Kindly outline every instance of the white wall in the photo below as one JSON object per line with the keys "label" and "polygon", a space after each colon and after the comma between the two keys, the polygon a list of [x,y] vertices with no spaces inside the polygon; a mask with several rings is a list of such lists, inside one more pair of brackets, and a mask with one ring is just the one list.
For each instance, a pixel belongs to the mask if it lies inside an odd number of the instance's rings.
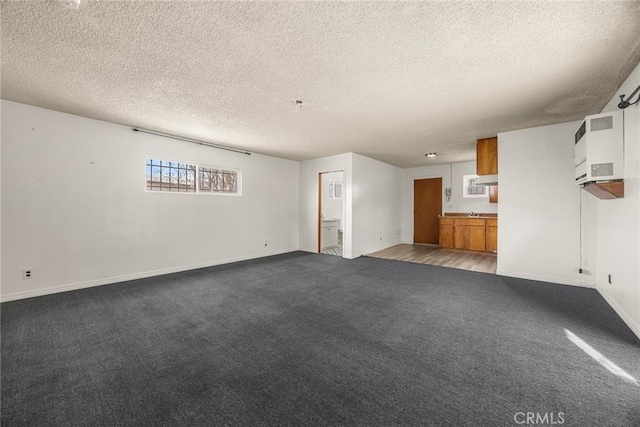
{"label": "white wall", "polygon": [[[472,175],[476,173],[476,161],[465,162],[451,163],[403,169],[401,175],[402,210],[401,215],[402,242],[412,244],[414,220],[413,215],[414,197],[413,193],[414,187],[414,180],[429,178],[442,178],[442,212],[463,212],[496,213],[498,208],[498,203],[489,203],[489,197],[477,198],[463,198],[463,175]],[[452,188],[451,200],[446,202],[445,188]]]}
{"label": "white wall", "polygon": [[400,187],[400,168],[353,153],[339,155],[304,161],[300,165],[300,249],[309,252],[317,252],[318,190],[318,173],[344,170],[344,179],[345,215],[342,222],[344,228],[343,257],[352,259],[400,243],[400,195],[398,191]]}
{"label": "white wall", "polygon": [[351,185],[351,197],[353,217],[352,222],[353,233],[352,238],[353,246],[351,254],[353,258],[371,253],[401,243],[400,231],[401,201],[400,187],[401,179],[401,172],[400,168],[357,154],[353,154],[353,177]]}
{"label": "white wall", "polygon": [[[1,191],[2,185],[2,152],[2,120],[1,121],[2,113],[2,109],[3,105],[0,101],[0,189]],[[1,302],[2,279],[2,238],[0,238],[0,300]],[[2,192],[0,191],[0,236],[2,236],[2,198],[1,196]]]}
{"label": "white wall", "polygon": [[489,203],[489,189],[487,186],[487,193],[485,197],[479,198],[463,198],[463,175],[476,175],[476,161],[452,163],[452,197],[449,203],[443,203],[443,212],[465,212],[488,213],[497,213],[498,203]]}
{"label": "white wall", "polygon": [[[298,207],[299,163],[257,154],[249,156],[146,134],[136,133],[127,127],[19,104],[2,100],[2,117],[2,272],[1,299],[7,300],[239,260],[296,250],[298,246]],[[243,169],[243,197],[145,192],[145,159],[146,155]],[[33,269],[33,279],[22,280],[22,269]]]}
{"label": "white wall", "polygon": [[342,224],[343,230],[343,257],[352,258],[352,228],[351,224],[352,218],[351,199],[352,167],[352,152],[338,155],[304,161],[300,162],[299,209],[300,214],[299,223],[299,248],[304,251],[311,252],[317,252],[318,246],[318,185],[319,173],[323,172],[344,171],[344,182],[343,193],[345,209]]}
{"label": "white wall", "polygon": [[[580,275],[580,188],[574,184],[574,134],[580,122],[558,124],[498,134],[499,182],[499,192],[498,214],[499,218],[497,274],[571,285],[593,286],[593,276]],[[595,260],[584,260],[589,263]]]}
{"label": "white wall", "polygon": [[[344,172],[340,171],[341,172],[335,172],[327,173],[322,175],[322,183],[323,187],[322,194],[323,197],[322,208],[323,219],[338,219],[342,220],[344,215],[344,193],[342,198],[338,199],[331,199],[330,196],[329,185],[331,181],[344,182]],[[341,223],[340,230],[343,226]]]}
{"label": "white wall", "polygon": [[[605,298],[636,334],[640,337],[640,103],[624,109],[625,159],[625,191],[624,198],[613,200],[599,200],[588,194],[584,196],[592,201],[586,213],[597,222],[597,248],[593,249],[597,254],[597,288]],[[602,112],[617,111],[621,94],[630,95],[640,84],[640,64],[632,73],[605,107]],[[612,274],[612,284],[608,283],[608,274]],[[632,101],[638,100],[637,94]]]}

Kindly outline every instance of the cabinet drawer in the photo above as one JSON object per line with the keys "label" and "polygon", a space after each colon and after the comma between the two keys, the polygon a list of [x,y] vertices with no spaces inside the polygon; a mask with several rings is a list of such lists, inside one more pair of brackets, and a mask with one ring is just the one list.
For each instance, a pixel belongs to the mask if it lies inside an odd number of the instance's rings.
{"label": "cabinet drawer", "polygon": [[454,221],[454,225],[459,226],[485,226],[485,219],[474,219],[470,218],[458,219],[456,218]]}
{"label": "cabinet drawer", "polygon": [[440,224],[443,225],[449,225],[453,224],[453,219],[451,218],[440,218]]}
{"label": "cabinet drawer", "polygon": [[486,220],[486,225],[489,227],[497,227],[498,225],[497,220],[491,219],[490,220]]}

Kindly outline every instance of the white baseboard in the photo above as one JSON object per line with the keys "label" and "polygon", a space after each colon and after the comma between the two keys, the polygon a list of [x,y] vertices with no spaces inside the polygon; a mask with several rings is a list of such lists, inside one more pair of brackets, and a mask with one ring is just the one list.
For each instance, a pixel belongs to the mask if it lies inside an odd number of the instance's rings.
{"label": "white baseboard", "polygon": [[[355,256],[354,257],[351,253],[343,252],[343,254],[342,258],[349,259],[354,259],[360,256],[361,255]],[[298,250],[311,253],[318,253],[316,248],[301,248]]]}
{"label": "white baseboard", "polygon": [[113,284],[121,282],[185,271],[242,261],[260,258],[292,252],[297,251],[297,247],[292,249],[280,250],[243,256],[234,257],[213,261],[150,271],[100,279],[93,280],[31,290],[4,295],[0,295],[0,302],[4,302],[70,291],[92,287]]}
{"label": "white baseboard", "polygon": [[550,276],[540,275],[536,275],[525,273],[515,272],[503,270],[497,270],[495,275],[503,276],[512,277],[545,282],[557,284],[567,285],[588,288],[595,288],[595,282],[588,282]]}
{"label": "white baseboard", "polygon": [[299,250],[301,251],[313,253],[318,253],[317,248],[300,248]]}
{"label": "white baseboard", "polygon": [[633,319],[609,294],[603,291],[598,287],[596,288],[600,294],[605,300],[628,326],[636,336],[640,339],[640,324]]}

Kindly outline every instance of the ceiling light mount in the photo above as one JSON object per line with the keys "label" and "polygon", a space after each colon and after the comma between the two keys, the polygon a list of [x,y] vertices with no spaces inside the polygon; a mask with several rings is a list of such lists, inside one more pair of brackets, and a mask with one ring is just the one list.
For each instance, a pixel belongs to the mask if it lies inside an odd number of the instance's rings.
{"label": "ceiling light mount", "polygon": [[65,7],[69,9],[78,9],[80,6],[81,0],[56,0]]}
{"label": "ceiling light mount", "polygon": [[429,158],[434,158],[438,156],[437,152],[430,152],[424,155]]}

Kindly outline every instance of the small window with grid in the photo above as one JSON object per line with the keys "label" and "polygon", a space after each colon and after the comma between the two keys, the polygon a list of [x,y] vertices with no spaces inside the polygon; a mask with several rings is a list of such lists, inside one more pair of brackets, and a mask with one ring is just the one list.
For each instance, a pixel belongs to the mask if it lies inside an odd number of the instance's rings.
{"label": "small window with grid", "polygon": [[183,162],[160,160],[159,159],[147,158],[146,165],[146,188],[150,191],[164,191],[171,192],[196,193],[196,165]]}
{"label": "small window with grid", "polygon": [[342,199],[342,182],[338,181],[329,181],[329,198],[332,199]]}
{"label": "small window with grid", "polygon": [[241,175],[239,170],[204,166],[199,166],[199,192],[220,194],[237,195],[241,195],[240,181]]}
{"label": "small window with grid", "polygon": [[488,196],[487,187],[485,186],[475,186],[474,183],[478,178],[478,175],[463,175],[463,198],[473,198],[486,197]]}

